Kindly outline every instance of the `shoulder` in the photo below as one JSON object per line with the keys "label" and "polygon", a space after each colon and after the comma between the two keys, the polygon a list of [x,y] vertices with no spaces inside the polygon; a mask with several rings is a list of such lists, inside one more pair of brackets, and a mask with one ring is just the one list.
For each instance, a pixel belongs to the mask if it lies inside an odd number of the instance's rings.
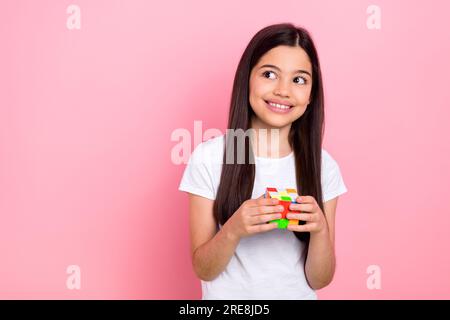
{"label": "shoulder", "polygon": [[326,149],[322,148],[322,171],[327,172],[340,169],[339,168],[339,166],[337,162],[334,158]]}
{"label": "shoulder", "polygon": [[201,143],[201,146],[202,144],[204,148],[210,151],[218,151],[223,149],[224,143],[224,139],[225,135],[223,134],[215,137],[213,137]]}
{"label": "shoulder", "polygon": [[323,198],[324,202],[334,198],[348,191],[345,184],[342,176],[340,167],[338,163],[335,159],[330,153],[323,149],[322,150],[322,163],[321,178],[323,193]]}
{"label": "shoulder", "polygon": [[224,136],[222,133],[222,135],[211,138],[198,144],[194,149],[191,156],[191,161],[205,163],[209,164],[222,163],[223,158]]}

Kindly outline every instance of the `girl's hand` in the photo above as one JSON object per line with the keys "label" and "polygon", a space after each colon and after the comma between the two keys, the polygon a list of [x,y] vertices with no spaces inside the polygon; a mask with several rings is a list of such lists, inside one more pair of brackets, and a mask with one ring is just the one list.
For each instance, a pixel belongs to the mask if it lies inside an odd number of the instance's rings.
{"label": "girl's hand", "polygon": [[262,196],[256,199],[251,199],[244,201],[237,211],[233,214],[225,224],[232,236],[238,239],[254,234],[275,229],[279,226],[275,223],[268,223],[266,222],[281,218],[281,213],[284,209],[282,205],[276,205],[279,203],[279,199],[264,198]]}
{"label": "girl's hand", "polygon": [[306,224],[300,225],[288,225],[287,229],[293,231],[302,232],[321,233],[327,231],[327,222],[325,216],[316,201],[314,197],[310,196],[301,196],[296,199],[296,204],[292,203],[289,207],[290,210],[296,210],[301,212],[299,213],[289,212],[286,216],[287,219],[295,219],[307,222]]}

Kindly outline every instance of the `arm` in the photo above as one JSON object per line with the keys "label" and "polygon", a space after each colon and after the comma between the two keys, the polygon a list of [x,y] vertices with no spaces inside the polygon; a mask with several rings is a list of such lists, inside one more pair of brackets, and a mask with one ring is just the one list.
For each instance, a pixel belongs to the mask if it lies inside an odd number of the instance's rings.
{"label": "arm", "polygon": [[311,232],[308,254],[305,266],[305,273],[310,286],[315,290],[321,289],[331,283],[334,275],[336,262],[334,246],[335,241],[335,214],[337,205],[338,197],[335,198],[324,203],[324,207],[326,222],[326,226],[319,232],[315,233]]}
{"label": "arm", "polygon": [[189,194],[190,222],[191,250],[192,261],[195,274],[201,279],[205,281],[210,281],[217,277],[226,267],[230,260],[239,242],[238,238],[232,235],[229,231],[229,225],[225,224],[217,233],[216,229],[216,225],[213,214],[213,207],[214,201],[194,194]]}

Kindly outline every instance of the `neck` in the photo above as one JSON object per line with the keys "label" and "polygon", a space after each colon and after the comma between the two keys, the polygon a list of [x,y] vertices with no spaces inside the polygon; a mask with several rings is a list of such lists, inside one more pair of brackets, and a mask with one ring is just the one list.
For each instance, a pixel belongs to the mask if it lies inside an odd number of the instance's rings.
{"label": "neck", "polygon": [[280,128],[278,127],[273,127],[263,123],[257,119],[253,118],[251,122],[251,127],[254,131],[255,135],[254,133],[252,144],[254,153],[257,157],[280,158],[287,156],[292,152],[292,148],[289,144],[288,138],[291,126],[291,124]]}

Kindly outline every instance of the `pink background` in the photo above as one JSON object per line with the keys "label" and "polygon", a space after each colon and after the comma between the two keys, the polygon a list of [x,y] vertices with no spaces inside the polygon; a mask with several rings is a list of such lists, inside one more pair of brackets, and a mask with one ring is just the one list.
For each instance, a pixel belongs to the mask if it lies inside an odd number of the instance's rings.
{"label": "pink background", "polygon": [[[337,214],[336,249],[338,263],[334,283],[317,293],[321,299],[450,299],[450,212],[449,197],[450,129],[450,91],[448,87],[450,70],[449,2],[369,1],[166,1],[57,0],[25,1],[2,1],[0,15],[0,299],[41,299],[200,299],[200,283],[193,272],[190,262],[187,195],[176,190],[185,166],[171,163],[171,150],[177,143],[170,138],[174,129],[185,128],[193,134],[194,120],[203,120],[203,131],[209,128],[225,129],[234,72],[245,46],[258,30],[272,23],[291,22],[307,28],[312,34],[320,56],[326,95],[326,126],[324,146],[338,162],[349,192],[339,199]],[[81,290],[69,290],[66,286],[66,267],[77,264],[81,269]],[[81,30],[68,30],[66,8],[72,3],[81,7]],[[372,4],[381,7],[381,30],[368,30],[366,8]],[[366,284],[370,264],[381,267],[381,290],[369,290]]]}

